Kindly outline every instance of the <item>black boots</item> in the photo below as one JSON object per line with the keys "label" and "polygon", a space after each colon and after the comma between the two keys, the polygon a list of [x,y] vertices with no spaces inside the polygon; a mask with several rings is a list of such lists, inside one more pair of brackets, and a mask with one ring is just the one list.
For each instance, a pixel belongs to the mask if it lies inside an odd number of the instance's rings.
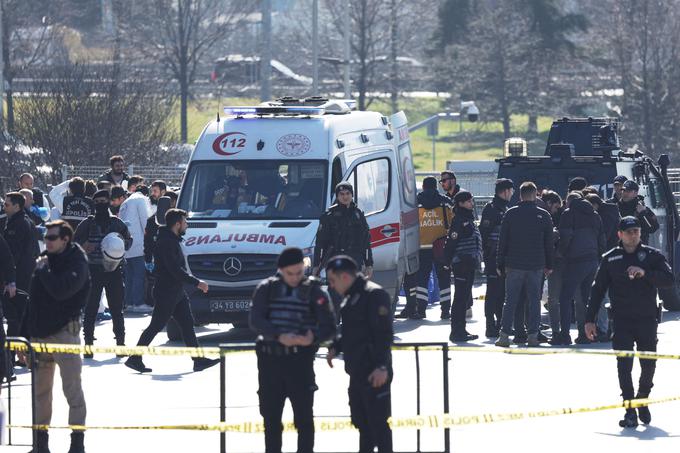
{"label": "black boots", "polygon": [[619,421],[619,426],[623,428],[634,428],[638,426],[638,421],[637,414],[635,409],[626,409],[625,415],[623,419]]}
{"label": "black boots", "polygon": [[487,320],[486,325],[485,336],[490,339],[493,338],[497,338],[499,335],[499,330],[500,330],[493,319],[489,320]]}
{"label": "black boots", "polygon": [[38,430],[36,433],[35,445],[33,449],[28,453],[50,453],[48,442],[49,439],[48,432],[44,430]]}
{"label": "black boots", "polygon": [[[643,424],[648,425],[651,421],[651,413],[648,406],[642,406],[637,408],[638,414],[640,420]],[[649,394],[638,393],[635,398],[638,399],[645,399],[649,397]]]}
{"label": "black boots", "polygon": [[128,367],[140,373],[147,373],[152,371],[152,369],[146,367],[143,362],[141,356],[131,356],[123,363]]}
{"label": "black boots", "polygon": [[84,444],[84,431],[75,431],[71,433],[71,444],[68,453],[85,453]]}
{"label": "black boots", "polygon": [[210,359],[202,357],[194,360],[193,370],[196,372],[202,371],[220,363],[220,359]]}

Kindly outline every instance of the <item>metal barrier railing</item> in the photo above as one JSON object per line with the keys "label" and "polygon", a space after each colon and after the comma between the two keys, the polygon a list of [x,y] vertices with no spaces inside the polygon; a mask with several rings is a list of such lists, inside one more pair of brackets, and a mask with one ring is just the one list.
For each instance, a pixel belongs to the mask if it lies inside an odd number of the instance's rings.
{"label": "metal barrier railing", "polygon": [[[442,365],[443,409],[444,413],[449,413],[450,406],[449,405],[449,375],[448,368],[450,359],[449,356],[449,343],[440,342],[427,342],[423,343],[397,343],[393,345],[393,348],[401,349],[406,348],[413,348],[415,354],[416,374],[416,415],[421,416],[421,385],[420,362],[420,348],[441,348],[442,352]],[[255,351],[255,343],[240,343],[238,344],[220,344],[220,422],[226,422],[226,412],[227,408],[226,403],[226,374],[227,370],[226,363],[226,358],[230,352],[245,351]],[[441,452],[426,452],[421,449],[421,429],[416,429],[416,450],[414,453],[450,453],[450,428],[444,428],[444,450]],[[227,453],[226,433],[223,430],[220,434],[220,453]]]}
{"label": "metal barrier railing", "polygon": [[[35,410],[36,404],[35,367],[36,363],[35,353],[30,341],[22,337],[7,337],[5,351],[9,352],[9,346],[10,342],[20,343],[26,345],[27,349],[27,356],[29,363],[26,364],[29,367],[31,376],[31,424],[36,426],[36,414]],[[29,446],[22,444],[12,444],[12,422],[13,418],[12,411],[12,379],[8,378],[8,383],[7,387],[8,391],[7,417],[8,425],[8,445],[23,446]],[[36,441],[36,432],[33,430],[32,437],[32,445],[35,449]],[[9,358],[11,358],[8,353]]]}

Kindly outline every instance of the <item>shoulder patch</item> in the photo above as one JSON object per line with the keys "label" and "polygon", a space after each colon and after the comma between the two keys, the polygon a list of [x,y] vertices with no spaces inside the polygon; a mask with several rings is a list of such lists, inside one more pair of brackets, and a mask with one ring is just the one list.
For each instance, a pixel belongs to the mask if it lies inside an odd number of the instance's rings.
{"label": "shoulder patch", "polygon": [[490,220],[486,219],[487,220],[483,220],[482,223],[483,226],[487,226],[490,225]]}
{"label": "shoulder patch", "polygon": [[607,261],[610,262],[624,258],[623,257],[623,255],[612,255],[614,256],[609,256]]}
{"label": "shoulder patch", "polygon": [[323,296],[319,297],[316,301],[318,305],[322,306],[326,304],[327,303],[327,299]]}
{"label": "shoulder patch", "polygon": [[637,253],[637,257],[639,261],[643,261],[647,258],[647,254],[646,252],[641,250]]}
{"label": "shoulder patch", "polygon": [[381,305],[378,310],[378,314],[381,316],[387,316],[389,313],[389,309],[386,307],[382,305]]}
{"label": "shoulder patch", "polygon": [[458,233],[455,231],[454,231],[450,234],[450,238],[454,240],[456,240],[458,236]]}

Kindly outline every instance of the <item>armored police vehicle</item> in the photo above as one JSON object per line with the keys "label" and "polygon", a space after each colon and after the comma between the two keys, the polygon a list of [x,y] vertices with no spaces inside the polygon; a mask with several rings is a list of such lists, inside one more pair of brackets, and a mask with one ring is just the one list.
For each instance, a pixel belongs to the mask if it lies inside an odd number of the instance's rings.
{"label": "armored police vehicle", "polygon": [[[304,100],[285,98],[278,101],[251,107],[224,107],[225,116],[209,123],[200,135],[190,159],[177,206],[189,212],[189,227],[183,245],[190,273],[210,284],[210,291],[205,295],[196,291],[191,291],[191,304],[197,323],[232,323],[238,326],[246,326],[251,296],[256,285],[263,279],[275,274],[278,254],[286,247],[296,246],[304,249],[307,271],[311,270],[313,251],[320,216],[334,201],[334,188],[340,181],[349,181],[355,187],[355,202],[364,212],[369,225],[374,259],[373,279],[387,289],[396,301],[405,272],[412,273],[418,269],[419,236],[415,178],[406,117],[401,111],[389,118],[377,112],[354,111],[354,101],[314,98]],[[177,337],[179,333],[169,327],[169,337]]]}
{"label": "armored police vehicle", "polygon": [[[527,156],[526,143],[519,139],[509,139],[505,145],[505,157],[498,160],[498,178],[510,178],[518,185],[525,181],[534,181],[540,189],[549,188],[562,196],[566,195],[569,181],[576,176],[584,177],[590,185],[597,187],[603,199],[611,198],[613,189],[613,180],[616,175],[623,175],[639,184],[640,201],[650,208],[657,217],[660,224],[659,230],[650,236],[649,245],[662,250],[671,264],[676,275],[680,274],[680,248],[678,241],[680,221],[673,194],[670,187],[667,172],[670,161],[666,154],[662,154],[656,162],[640,151],[624,152],[619,143],[618,120],[610,118],[563,118],[552,122],[544,156]],[[676,289],[659,291],[665,308],[669,310],[680,310],[680,300],[677,284]]]}

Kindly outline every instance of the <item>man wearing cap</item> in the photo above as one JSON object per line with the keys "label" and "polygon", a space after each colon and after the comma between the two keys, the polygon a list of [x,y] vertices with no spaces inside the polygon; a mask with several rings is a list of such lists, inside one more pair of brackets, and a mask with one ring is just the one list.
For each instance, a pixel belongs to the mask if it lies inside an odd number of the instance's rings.
{"label": "man wearing cap", "polygon": [[[123,311],[124,288],[122,266],[118,266],[112,271],[107,271],[104,267],[105,258],[101,246],[102,239],[110,233],[117,233],[123,238],[125,245],[125,250],[129,250],[132,244],[132,238],[125,223],[117,217],[110,214],[110,193],[106,190],[98,190],[93,197],[95,214],[89,216],[78,225],[74,235],[74,242],[82,246],[88,257],[92,286],[85,311],[83,331],[86,345],[92,345],[95,339],[94,334],[96,317],[103,291],[105,288],[109,309],[112,317],[113,329],[117,345],[125,345],[125,331]],[[92,354],[85,354],[85,358],[92,358]]]}
{"label": "man wearing cap", "polygon": [[638,197],[639,186],[634,180],[628,180],[623,183],[623,188],[620,201],[618,203],[619,210],[621,217],[631,216],[635,217],[639,220],[641,227],[641,240],[644,245],[648,243],[650,234],[656,232],[659,228],[659,223],[654,213],[647,207],[643,204],[642,197]]}
{"label": "man wearing cap", "polygon": [[445,196],[449,198],[452,204],[455,195],[461,190],[459,185],[456,182],[456,177],[454,172],[449,170],[445,170],[440,173],[440,183]]}
{"label": "man wearing cap", "polygon": [[498,241],[502,219],[507,209],[514,192],[513,180],[502,178],[496,181],[495,188],[495,195],[492,201],[486,204],[482,212],[481,221],[479,229],[482,238],[483,254],[487,284],[485,301],[486,337],[491,339],[499,335],[505,292],[504,281],[497,273],[497,264],[496,260]]}
{"label": "man wearing cap", "polygon": [[337,202],[332,206],[321,216],[316,238],[316,244],[314,252],[314,263],[313,274],[318,276],[321,269],[333,256],[343,254],[351,256],[364,271],[368,278],[372,277],[373,267],[373,260],[370,237],[370,230],[364,214],[356,205],[353,200],[354,193],[352,185],[347,182],[341,182],[334,188]]}
{"label": "man wearing cap", "polygon": [[582,177],[576,177],[572,179],[571,179],[568,186],[568,193],[575,191],[581,191],[586,188],[588,184],[586,179]]}
{"label": "man wearing cap", "polygon": [[422,191],[417,197],[419,214],[420,232],[419,270],[417,276],[417,284],[415,290],[415,298],[410,295],[407,298],[407,305],[403,312],[399,314],[398,318],[422,319],[426,317],[425,313],[429,299],[428,286],[430,274],[434,271],[437,277],[441,312],[441,319],[450,319],[451,301],[451,277],[450,264],[446,260],[443,252],[448,230],[453,220],[452,206],[448,198],[440,194],[437,189],[437,180],[433,177],[426,177],[422,184]]}
{"label": "man wearing cap", "polygon": [[482,239],[478,228],[475,223],[473,195],[469,192],[461,189],[454,197],[455,207],[455,216],[449,230],[446,245],[447,262],[451,263],[451,267],[454,278],[454,294],[452,306],[450,341],[455,342],[464,342],[474,340],[479,336],[469,334],[466,330],[466,311],[468,307],[468,302],[471,298],[475,271],[482,259]]}
{"label": "man wearing cap", "polygon": [[393,328],[390,296],[385,290],[358,273],[358,267],[351,257],[339,256],[329,262],[326,267],[329,285],[343,297],[341,312],[342,323],[340,329],[341,333],[328,350],[327,363],[332,367],[332,359],[341,352],[344,356],[345,368],[350,377],[348,393],[352,424],[360,431],[360,453],[373,452],[376,446],[379,453],[392,453],[392,434],[388,422],[391,412],[390,386],[393,376],[391,353],[391,346],[393,339]]}
{"label": "man wearing cap", "polygon": [[250,311],[250,327],[257,334],[256,353],[257,351],[260,412],[264,420],[265,440],[265,452],[270,453],[281,453],[282,437],[281,419],[286,397],[290,400],[294,415],[294,423],[298,433],[297,453],[312,453],[314,444],[314,432],[313,409],[314,393],[317,389],[313,367],[314,358],[320,343],[332,339],[336,331],[336,322],[330,297],[322,288],[319,281],[305,276],[302,250],[295,247],[284,249],[277,261],[278,271],[276,275],[261,282],[254,291]]}
{"label": "man wearing cap", "polygon": [[[657,328],[660,316],[660,308],[657,301],[657,289],[671,287],[674,282],[673,273],[662,252],[641,243],[641,222],[633,216],[626,216],[620,220],[618,235],[620,242],[619,246],[604,254],[591,289],[587,313],[586,334],[591,340],[595,338],[597,331],[595,320],[606,292],[609,291],[614,332],[612,346],[616,350],[633,350],[636,344],[638,351],[657,351]],[[636,398],[648,398],[652,388],[656,361],[648,359],[640,359],[641,370],[637,395],[635,395],[632,377],[633,358],[618,357],[617,362],[619,383],[624,401]],[[619,423],[620,427],[635,428],[638,424],[638,414],[643,424],[650,424],[651,415],[648,407],[639,407],[637,415],[635,409],[627,409],[624,417]]]}
{"label": "man wearing cap", "polygon": [[623,175],[617,175],[613,181],[613,196],[605,201],[607,203],[618,204],[621,199],[621,197],[623,190],[623,184],[629,179]]}

